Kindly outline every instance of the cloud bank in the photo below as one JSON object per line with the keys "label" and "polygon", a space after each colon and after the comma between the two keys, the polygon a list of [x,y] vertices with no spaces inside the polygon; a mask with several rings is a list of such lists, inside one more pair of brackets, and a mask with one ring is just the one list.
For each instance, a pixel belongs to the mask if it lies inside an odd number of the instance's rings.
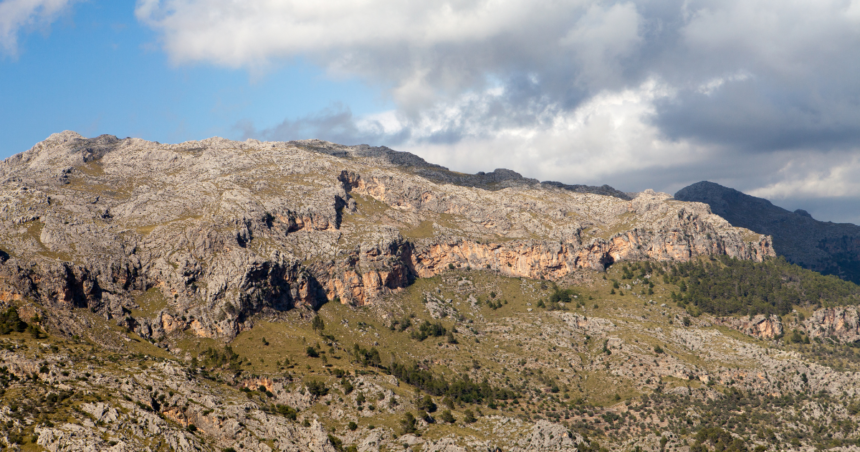
{"label": "cloud bank", "polygon": [[[576,183],[609,183],[627,191],[651,188],[670,191],[705,178],[789,204],[804,200],[860,199],[860,162],[860,77],[860,0],[677,0],[623,1],[565,0],[538,2],[519,0],[457,0],[438,2],[404,2],[384,0],[310,2],[265,0],[244,3],[230,0],[138,0],[137,18],[159,32],[166,52],[175,64],[205,63],[264,72],[269,65],[299,56],[325,68],[332,77],[358,77],[385,93],[397,108],[358,118],[343,106],[267,127],[242,124],[246,136],[274,139],[321,138],[344,143],[382,144],[417,153],[433,161],[467,172],[508,166],[533,177]],[[837,219],[860,221],[847,214]]]}
{"label": "cloud bank", "polygon": [[63,13],[67,11],[70,6],[76,0],[3,0],[0,4],[0,53],[14,57],[18,55],[18,37],[22,30],[26,31],[35,28],[44,28],[54,21]]}

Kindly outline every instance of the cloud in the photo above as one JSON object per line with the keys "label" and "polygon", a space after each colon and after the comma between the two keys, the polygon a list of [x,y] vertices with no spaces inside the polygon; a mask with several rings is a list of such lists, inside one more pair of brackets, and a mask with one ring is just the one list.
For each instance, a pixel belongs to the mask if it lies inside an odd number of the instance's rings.
{"label": "cloud", "polygon": [[414,120],[444,105],[501,84],[512,101],[517,94],[523,106],[552,99],[561,115],[606,90],[623,91],[655,78],[677,90],[676,95],[657,102],[653,123],[669,138],[742,147],[754,152],[820,146],[839,147],[860,137],[860,84],[856,76],[860,67],[860,5],[843,0],[800,1],[690,0],[622,1],[570,0],[536,3],[525,0],[461,0],[442,2],[403,2],[391,0],[337,1],[309,3],[296,0],[251,2],[224,0],[138,0],[136,17],[162,34],[164,48],[176,64],[202,62],[231,67],[263,68],[273,62],[298,57],[307,58],[326,68],[332,76],[357,76],[384,90],[401,112]]}
{"label": "cloud", "polygon": [[70,7],[77,0],[5,0],[0,3],[0,48],[4,54],[16,57],[18,52],[18,36],[22,29],[26,30],[36,27],[45,27],[54,21]]}
{"label": "cloud", "polygon": [[243,138],[252,138],[273,141],[287,141],[310,137],[317,137],[336,143],[349,145],[360,144],[373,144],[381,142],[398,144],[402,143],[408,138],[409,130],[403,127],[394,118],[393,122],[383,114],[376,117],[360,118],[354,117],[350,109],[341,105],[335,105],[328,109],[293,120],[285,120],[276,126],[259,130],[251,123],[243,121],[237,124],[236,128],[242,131]]}
{"label": "cloud", "polygon": [[[522,0],[465,0],[442,2],[403,2],[391,0],[336,0],[313,4],[297,1],[236,2],[228,0],[139,0],[136,11],[138,19],[162,33],[165,49],[175,63],[207,62],[230,67],[262,68],[274,61],[301,56],[327,68],[332,75],[358,75],[387,88],[389,93],[403,110],[414,113],[438,100],[488,86],[488,77],[537,74],[543,86],[568,84],[569,72],[586,64],[599,64],[605,74],[622,66],[621,60],[632,52],[638,33],[638,12],[630,2],[602,8],[586,0],[572,0],[538,3]],[[607,40],[598,48],[586,41],[589,37]],[[587,85],[596,81],[584,76],[579,83]],[[616,27],[626,28],[621,34]]]}
{"label": "cloud", "polygon": [[480,93],[473,93],[427,110],[417,119],[393,110],[368,117],[355,117],[345,107],[336,107],[294,120],[288,120],[270,129],[258,130],[247,124],[241,124],[245,137],[280,140],[314,137],[346,144],[385,143],[461,170],[473,172],[505,167],[544,179],[600,183],[617,174],[645,173],[663,168],[697,162],[705,151],[703,147],[694,148],[682,140],[665,140],[649,120],[654,111],[654,100],[674,95],[672,90],[654,80],[647,80],[637,87],[621,91],[604,91],[571,110],[564,110],[557,103],[545,100],[524,104],[518,100],[519,94],[507,92],[504,88],[492,88]]}
{"label": "cloud", "polygon": [[836,152],[828,154],[822,154],[806,152],[799,152],[783,156],[784,163],[778,172],[780,178],[773,182],[752,190],[750,194],[771,199],[822,198],[845,198],[856,197],[860,191],[860,147],[843,152]]}
{"label": "cloud", "polygon": [[298,57],[314,62],[334,77],[357,77],[389,96],[394,110],[358,118],[342,106],[261,129],[244,124],[246,136],[286,139],[317,137],[347,143],[383,144],[411,151],[458,170],[486,170],[490,166],[507,166],[541,179],[612,184],[628,190],[651,188],[673,190],[687,183],[709,179],[744,190],[789,200],[860,196],[849,180],[856,173],[838,166],[856,155],[860,129],[860,6],[860,0],[639,0],[635,1],[561,0],[537,3],[524,0],[451,0],[440,2],[404,2],[389,0],[302,2],[296,0],[241,2],[230,0],[138,0],[137,18],[160,33],[164,49],[175,64],[212,64],[255,71]]}

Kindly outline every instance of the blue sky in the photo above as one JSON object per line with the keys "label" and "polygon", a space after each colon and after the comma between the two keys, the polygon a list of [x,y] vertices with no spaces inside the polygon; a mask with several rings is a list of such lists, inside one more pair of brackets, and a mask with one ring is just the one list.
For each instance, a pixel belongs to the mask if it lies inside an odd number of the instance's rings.
{"label": "blue sky", "polygon": [[264,127],[326,109],[349,107],[356,115],[389,108],[381,94],[355,78],[331,79],[321,68],[307,63],[298,57],[274,65],[257,74],[242,68],[226,68],[204,63],[185,65],[171,63],[159,47],[159,35],[136,19],[133,1],[91,1],[75,5],[49,25],[21,31],[16,55],[4,55],[0,63],[0,120],[4,124],[0,142],[0,159],[22,152],[56,131],[73,130],[87,136],[109,134],[121,137],[132,136],[160,142],[178,142],[217,136],[239,139],[243,136],[242,124],[249,123]]}
{"label": "blue sky", "polygon": [[0,0],[0,158],[21,152],[54,132],[71,129],[89,137],[105,134],[171,143],[220,136],[233,139],[284,140],[318,138],[345,144],[383,145],[414,153],[455,170],[469,172],[509,168],[536,179],[613,186],[629,192],[650,188],[671,193],[692,183],[707,179],[764,198],[789,209],[803,208],[819,219],[860,223],[860,63],[860,0],[500,0],[445,0],[437,2],[261,0],[247,3],[230,0]]}

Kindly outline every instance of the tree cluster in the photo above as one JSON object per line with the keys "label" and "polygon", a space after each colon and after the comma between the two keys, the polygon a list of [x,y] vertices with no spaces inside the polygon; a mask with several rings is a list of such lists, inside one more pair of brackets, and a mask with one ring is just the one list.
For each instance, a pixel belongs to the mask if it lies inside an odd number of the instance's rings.
{"label": "tree cluster", "polygon": [[448,331],[440,322],[430,322],[425,320],[418,328],[411,333],[411,338],[422,341],[430,337],[436,337],[445,336]]}
{"label": "tree cluster", "polygon": [[517,398],[517,394],[510,390],[491,386],[486,380],[480,383],[474,382],[464,375],[450,383],[443,377],[438,377],[428,370],[420,368],[416,362],[409,365],[393,362],[390,367],[390,374],[407,383],[435,396],[446,396],[462,403],[479,403],[490,402],[494,400],[505,400]]}
{"label": "tree cluster", "polygon": [[711,261],[692,262],[676,264],[666,273],[665,281],[678,285],[680,293],[672,293],[672,299],[694,315],[706,312],[717,315],[746,314],[784,315],[790,312],[794,306],[809,306],[816,308],[823,306],[856,305],[860,300],[860,287],[850,282],[844,281],[834,276],[825,276],[789,263],[782,258],[770,259],[761,263],[739,260],[723,256]]}

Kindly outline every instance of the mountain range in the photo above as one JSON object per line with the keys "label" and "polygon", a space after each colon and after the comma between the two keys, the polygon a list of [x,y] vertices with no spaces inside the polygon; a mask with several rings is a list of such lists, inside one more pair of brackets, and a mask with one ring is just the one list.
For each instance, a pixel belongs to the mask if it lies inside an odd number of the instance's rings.
{"label": "mountain range", "polygon": [[711,183],[694,184],[675,195],[537,181],[507,169],[465,175],[385,147],[347,146],[316,140],[281,142],[207,140],[170,144],[107,135],[89,139],[68,130],[0,163],[0,426],[0,439],[9,450],[342,451],[533,451],[857,450],[860,406],[860,311],[857,285],[810,269],[851,278],[852,248],[835,245],[850,242],[850,225],[829,225]]}

